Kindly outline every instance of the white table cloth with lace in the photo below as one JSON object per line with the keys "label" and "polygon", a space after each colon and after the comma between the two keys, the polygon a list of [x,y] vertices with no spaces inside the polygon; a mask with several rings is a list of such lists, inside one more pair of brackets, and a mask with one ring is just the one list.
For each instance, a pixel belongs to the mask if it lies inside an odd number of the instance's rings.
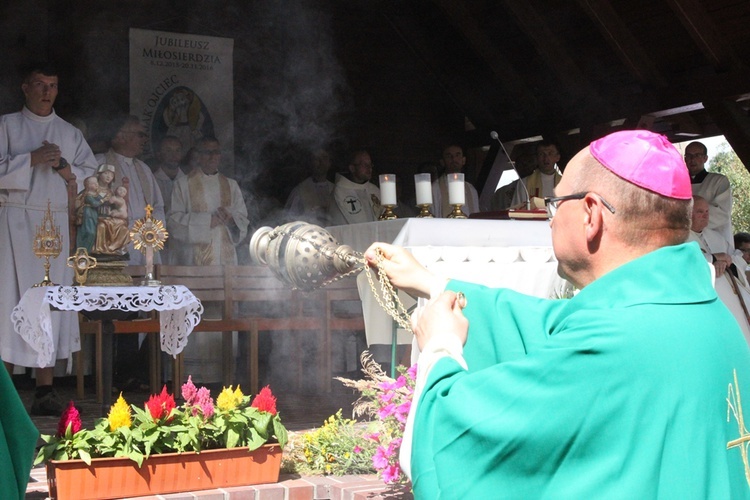
{"label": "white table cloth with lace", "polygon": [[33,288],[26,291],[12,313],[11,317],[15,330],[38,354],[39,366],[46,366],[52,359],[54,352],[50,315],[51,307],[61,310],[84,311],[101,311],[116,310],[137,312],[144,311],[159,311],[161,335],[161,350],[173,356],[179,354],[187,344],[189,335],[200,320],[203,312],[203,306],[187,287],[180,285],[151,287],[127,286],[122,287],[70,286],[57,286]]}

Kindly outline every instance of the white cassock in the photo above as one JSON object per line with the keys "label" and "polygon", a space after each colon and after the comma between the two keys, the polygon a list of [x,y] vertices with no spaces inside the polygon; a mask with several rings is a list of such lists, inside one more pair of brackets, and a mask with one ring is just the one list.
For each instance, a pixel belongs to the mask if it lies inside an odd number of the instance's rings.
{"label": "white cassock", "polygon": [[733,235],[731,215],[732,209],[732,191],[728,178],[720,174],[708,172],[702,182],[692,184],[692,190],[693,196],[700,196],[705,199],[709,204],[709,223],[707,227],[720,233],[727,242],[729,246],[733,249]]}
{"label": "white cassock", "polygon": [[301,220],[322,226],[323,227],[328,226],[328,213],[331,202],[334,185],[331,181],[325,180],[321,182],[315,182],[312,177],[308,177],[295,187],[289,195],[285,207],[289,220]]}
{"label": "white cassock", "polygon": [[329,208],[329,224],[333,226],[377,221],[380,214],[380,192],[378,187],[369,182],[358,184],[337,173],[333,193],[333,200]]}
{"label": "white cassock", "polygon": [[[55,226],[59,227],[63,243],[62,251],[58,257],[50,260],[50,279],[55,283],[68,285],[73,284],[73,271],[65,265],[69,254],[68,201],[65,180],[50,167],[30,167],[30,152],[42,146],[45,140],[60,147],[62,157],[67,160],[76,176],[79,191],[85,178],[95,174],[96,160],[81,132],[54,114],[43,117],[34,114],[24,107],[22,111],[0,117],[0,230],[2,241],[0,248],[0,265],[3,275],[0,285],[0,355],[4,361],[21,366],[36,367],[37,354],[14,330],[11,320],[11,313],[25,291],[44,278],[43,260],[33,254],[33,241],[50,201]],[[73,312],[58,312],[51,316],[55,355],[48,367],[54,366],[54,359],[64,359],[80,349],[77,314]]]}
{"label": "white cassock", "polygon": [[[206,175],[199,169],[195,169],[188,175],[177,180],[172,191],[171,209],[167,228],[175,242],[171,257],[180,265],[237,265],[236,245],[246,237],[248,225],[247,209],[237,182],[220,174]],[[194,380],[208,383],[222,381],[221,348],[221,335],[213,332],[193,332],[183,353],[186,374],[192,375]],[[222,205],[232,216],[237,227],[234,232],[221,224],[211,228],[211,216]],[[221,318],[221,306],[214,304],[205,304],[204,318]]]}
{"label": "white cassock", "polygon": [[[165,213],[168,218],[171,205],[171,195],[174,185],[178,179],[186,176],[182,170],[178,170],[175,179],[171,179],[162,168],[158,168],[153,174],[161,191],[165,207]],[[172,249],[176,246],[174,238],[169,237],[165,243],[164,249],[160,252],[162,263],[169,264],[179,264],[171,258]],[[168,220],[163,220],[166,228]]]}
{"label": "white cassock", "polygon": [[[452,207],[449,202],[447,178],[444,174],[436,181],[432,183],[432,191],[433,201],[432,212],[434,217],[439,218],[447,217],[452,211]],[[465,199],[465,203],[462,207],[462,210],[467,216],[471,214],[479,211],[479,198],[476,190],[469,182],[464,182]]]}
{"label": "white cassock", "polygon": [[[160,188],[150,168],[143,162],[135,158],[129,158],[119,154],[110,149],[107,153],[95,155],[99,164],[106,163],[115,166],[115,178],[111,187],[112,191],[121,186],[123,177],[127,177],[129,181],[128,192],[128,228],[132,227],[135,220],[145,218],[145,206],[150,204],[153,210],[151,218],[159,220],[166,224],[166,217],[164,209],[164,203]],[[131,241],[127,247],[130,259],[128,263],[132,265],[146,265],[145,254],[139,250],[135,250]],[[161,263],[159,252],[154,253],[154,264]]]}
{"label": "white cassock", "polygon": [[[713,262],[713,254],[726,253],[731,256],[738,271],[738,277],[732,281],[738,286],[733,286],[726,275],[729,271],[720,276],[716,276],[714,285],[719,297],[735,317],[746,339],[750,345],[750,322],[747,311],[750,310],[750,289],[744,271],[746,264],[741,256],[734,255],[722,235],[717,231],[707,228],[699,234],[691,230],[687,241],[694,241],[698,243],[709,265]],[[715,275],[715,268],[712,264],[711,268]]]}

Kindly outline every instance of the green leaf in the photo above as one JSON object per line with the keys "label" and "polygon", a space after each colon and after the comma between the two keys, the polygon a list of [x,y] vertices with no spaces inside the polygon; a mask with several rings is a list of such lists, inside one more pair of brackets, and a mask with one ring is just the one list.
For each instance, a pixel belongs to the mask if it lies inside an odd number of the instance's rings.
{"label": "green leaf", "polygon": [[79,456],[87,465],[91,465],[91,457],[88,451],[82,449],[78,451]]}
{"label": "green leaf", "polygon": [[275,436],[279,443],[282,448],[287,444],[288,440],[288,433],[286,429],[281,422],[279,418],[276,416],[272,419],[273,425],[273,431]]}

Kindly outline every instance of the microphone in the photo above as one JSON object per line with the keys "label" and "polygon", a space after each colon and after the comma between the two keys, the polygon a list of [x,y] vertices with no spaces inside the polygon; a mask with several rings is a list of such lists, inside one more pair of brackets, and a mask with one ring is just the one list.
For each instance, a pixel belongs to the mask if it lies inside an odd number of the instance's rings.
{"label": "microphone", "polygon": [[526,195],[526,209],[529,210],[531,209],[530,200],[530,196],[527,187],[523,181],[521,177],[503,144],[499,139],[497,132],[493,130],[490,134],[491,138],[499,143],[504,153],[512,168],[518,177],[518,184],[522,186]]}

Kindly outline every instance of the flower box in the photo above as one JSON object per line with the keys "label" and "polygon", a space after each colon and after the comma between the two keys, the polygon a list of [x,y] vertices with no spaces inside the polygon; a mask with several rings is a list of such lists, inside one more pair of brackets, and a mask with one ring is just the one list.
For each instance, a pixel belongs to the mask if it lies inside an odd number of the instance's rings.
{"label": "flower box", "polygon": [[278,482],[282,452],[279,444],[267,444],[251,452],[244,447],[240,448],[207,450],[200,452],[170,453],[153,455],[143,461],[142,467],[138,467],[136,463],[128,458],[94,458],[90,466],[82,460],[49,460],[46,466],[51,499],[66,500],[107,499],[151,495]]}

